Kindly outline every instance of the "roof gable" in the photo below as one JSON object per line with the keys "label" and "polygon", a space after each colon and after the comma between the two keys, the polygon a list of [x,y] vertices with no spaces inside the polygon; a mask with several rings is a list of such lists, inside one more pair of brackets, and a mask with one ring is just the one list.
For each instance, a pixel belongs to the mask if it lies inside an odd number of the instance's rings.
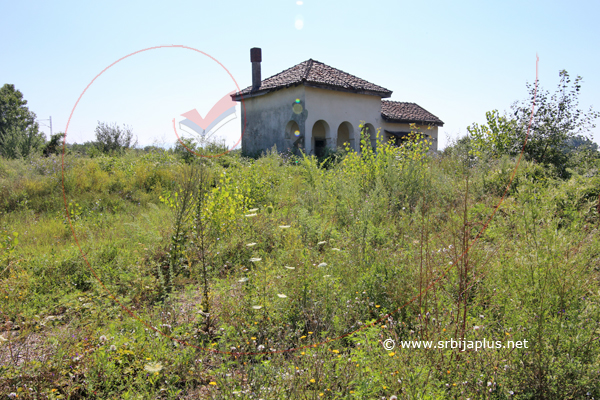
{"label": "roof gable", "polygon": [[302,84],[326,89],[365,94],[376,95],[383,98],[391,96],[392,91],[337,69],[315,60],[310,59],[261,81],[261,86],[254,90],[250,86],[232,95],[233,99],[239,101],[243,97],[250,97],[293,86]]}
{"label": "roof gable", "polygon": [[381,114],[384,120],[388,122],[419,123],[424,123],[439,126],[443,126],[444,123],[437,117],[415,103],[391,101],[383,100],[381,108]]}

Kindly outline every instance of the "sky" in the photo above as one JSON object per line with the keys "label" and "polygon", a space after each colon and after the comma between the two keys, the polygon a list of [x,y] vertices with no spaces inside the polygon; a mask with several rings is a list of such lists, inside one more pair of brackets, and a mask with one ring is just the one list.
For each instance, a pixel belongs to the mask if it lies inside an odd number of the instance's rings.
{"label": "sky", "polygon": [[[540,87],[553,92],[558,85],[560,69],[583,77],[580,108],[600,110],[600,54],[598,50],[600,1],[509,1],[499,2],[466,1],[333,1],[319,0],[209,1],[118,1],[88,2],[0,1],[0,85],[10,83],[23,93],[30,109],[37,114],[42,130],[49,134],[48,120],[51,116],[54,133],[67,130],[67,143],[92,141],[98,121],[130,126],[140,145],[175,143],[183,113],[196,109],[203,118],[217,101],[232,91],[251,85],[250,47],[262,47],[262,79],[311,58],[394,91],[390,100],[416,102],[446,123],[439,131],[439,149],[466,133],[467,125],[484,122],[486,110],[509,110],[512,103],[528,98],[526,83],[535,81],[536,53],[539,57]],[[233,144],[240,135],[240,110],[219,132]],[[592,138],[600,143],[600,128],[593,129]]]}

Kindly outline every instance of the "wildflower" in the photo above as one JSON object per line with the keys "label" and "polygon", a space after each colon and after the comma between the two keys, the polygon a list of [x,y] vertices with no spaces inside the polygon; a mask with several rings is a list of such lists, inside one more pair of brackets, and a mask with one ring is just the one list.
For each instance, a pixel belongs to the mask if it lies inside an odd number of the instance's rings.
{"label": "wildflower", "polygon": [[252,340],[256,340],[256,337],[251,337]]}
{"label": "wildflower", "polygon": [[258,215],[255,213],[251,213],[253,214],[246,214],[245,217],[254,217]]}
{"label": "wildflower", "polygon": [[279,228],[284,229],[290,228],[292,226],[288,225],[282,225],[280,226],[279,227]]}
{"label": "wildflower", "polygon": [[256,305],[252,306],[253,309],[258,310],[262,308],[262,305]]}
{"label": "wildflower", "polygon": [[258,351],[261,351],[265,349],[265,346],[264,345],[260,345],[257,347]]}
{"label": "wildflower", "polygon": [[325,263],[321,263],[316,267],[325,267],[328,265]]}
{"label": "wildflower", "polygon": [[375,305],[376,308],[379,308],[381,306],[379,305]]}
{"label": "wildflower", "polygon": [[311,383],[315,383],[316,382],[315,379],[310,379],[310,380]]}
{"label": "wildflower", "polygon": [[238,282],[243,283],[249,280],[249,278],[245,277],[244,277],[240,279],[239,278]]}
{"label": "wildflower", "polygon": [[280,298],[286,298],[288,297],[284,294],[278,294],[276,295]]}
{"label": "wildflower", "polygon": [[395,352],[392,352],[388,353],[389,356],[392,357],[395,355]]}
{"label": "wildflower", "polygon": [[332,350],[332,352],[337,354],[338,352],[339,354],[339,350],[335,349],[336,350]]}
{"label": "wildflower", "polygon": [[116,349],[117,349],[115,345],[111,345],[110,347],[110,351],[116,351]]}
{"label": "wildflower", "polygon": [[253,243],[255,242],[251,243],[249,243],[245,246],[249,247],[252,247],[256,245],[258,243]]}
{"label": "wildflower", "polygon": [[326,241],[320,241],[316,244],[319,245],[323,245],[327,243]]}
{"label": "wildflower", "polygon": [[285,266],[286,269],[294,270],[296,268],[294,267]]}
{"label": "wildflower", "polygon": [[163,367],[161,363],[157,362],[153,362],[145,364],[144,369],[149,372],[157,373],[163,369]]}
{"label": "wildflower", "polygon": [[216,382],[212,381],[208,383],[210,384],[208,385],[212,385],[215,386],[218,384]]}
{"label": "wildflower", "polygon": [[0,335],[0,342],[5,342],[9,340],[7,339],[2,335]]}
{"label": "wildflower", "polygon": [[105,335],[101,335],[103,336],[100,336],[99,340],[100,342],[104,342],[108,339],[107,338]]}
{"label": "wildflower", "polygon": [[305,355],[305,352],[302,352],[299,354],[304,355]]}
{"label": "wildflower", "polygon": [[338,248],[333,248],[330,250],[337,251],[342,251]]}
{"label": "wildflower", "polygon": [[262,260],[262,258],[252,258],[248,261],[254,262],[258,262]]}
{"label": "wildflower", "polygon": [[254,208],[247,211],[251,213],[258,211],[260,209],[256,208]]}

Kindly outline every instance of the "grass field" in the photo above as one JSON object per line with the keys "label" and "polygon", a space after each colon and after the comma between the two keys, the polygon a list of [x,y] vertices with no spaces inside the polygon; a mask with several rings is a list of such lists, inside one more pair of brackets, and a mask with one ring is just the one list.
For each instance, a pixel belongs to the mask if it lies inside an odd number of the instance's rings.
{"label": "grass field", "polygon": [[[570,179],[559,179],[546,167],[508,158],[482,160],[470,156],[458,146],[434,157],[421,142],[400,148],[379,143],[376,153],[366,146],[361,153],[339,152],[324,160],[271,153],[253,161],[234,154],[216,158],[182,158],[168,151],[134,152],[116,157],[67,155],[59,156],[0,162],[0,397],[26,399],[196,399],[391,399],[600,399],[600,246],[598,205],[600,179],[593,164],[570,170]],[[402,348],[402,342],[483,342],[528,342],[520,348]]]}

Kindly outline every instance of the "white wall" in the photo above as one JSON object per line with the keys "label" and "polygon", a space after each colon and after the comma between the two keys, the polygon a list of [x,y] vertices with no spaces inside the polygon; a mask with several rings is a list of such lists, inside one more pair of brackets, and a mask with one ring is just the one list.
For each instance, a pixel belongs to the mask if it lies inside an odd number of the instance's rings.
{"label": "white wall", "polygon": [[329,126],[327,137],[327,147],[334,149],[337,145],[337,136],[338,128],[343,122],[347,122],[352,126],[351,145],[357,151],[360,141],[360,130],[359,126],[361,121],[372,124],[377,128],[377,124],[381,117],[381,98],[378,96],[350,93],[310,87],[305,87],[306,106],[308,114],[306,121],[306,150],[307,154],[313,154],[312,128],[318,120],[324,120]]}
{"label": "white wall", "polygon": [[[293,148],[294,142],[301,138],[301,148],[308,154],[314,154],[313,128],[318,121],[323,120],[327,126],[325,138],[327,148],[337,148],[337,136],[339,126],[346,121],[351,127],[350,146],[358,152],[360,144],[360,126],[361,120],[377,129],[395,131],[410,131],[410,124],[385,122],[381,116],[381,98],[377,96],[336,91],[300,85],[293,87],[282,89],[261,96],[244,99],[245,113],[242,107],[242,128],[243,132],[242,143],[242,151],[248,155],[258,155],[274,146],[280,151],[285,151]],[[417,125],[422,132],[430,136],[432,142],[431,151],[437,151],[438,126],[428,130],[426,126]],[[285,130],[290,121],[295,121],[299,126],[300,137],[296,137]],[[296,99],[299,99],[302,109],[299,113],[293,109]],[[244,131],[244,121],[246,126]]]}

